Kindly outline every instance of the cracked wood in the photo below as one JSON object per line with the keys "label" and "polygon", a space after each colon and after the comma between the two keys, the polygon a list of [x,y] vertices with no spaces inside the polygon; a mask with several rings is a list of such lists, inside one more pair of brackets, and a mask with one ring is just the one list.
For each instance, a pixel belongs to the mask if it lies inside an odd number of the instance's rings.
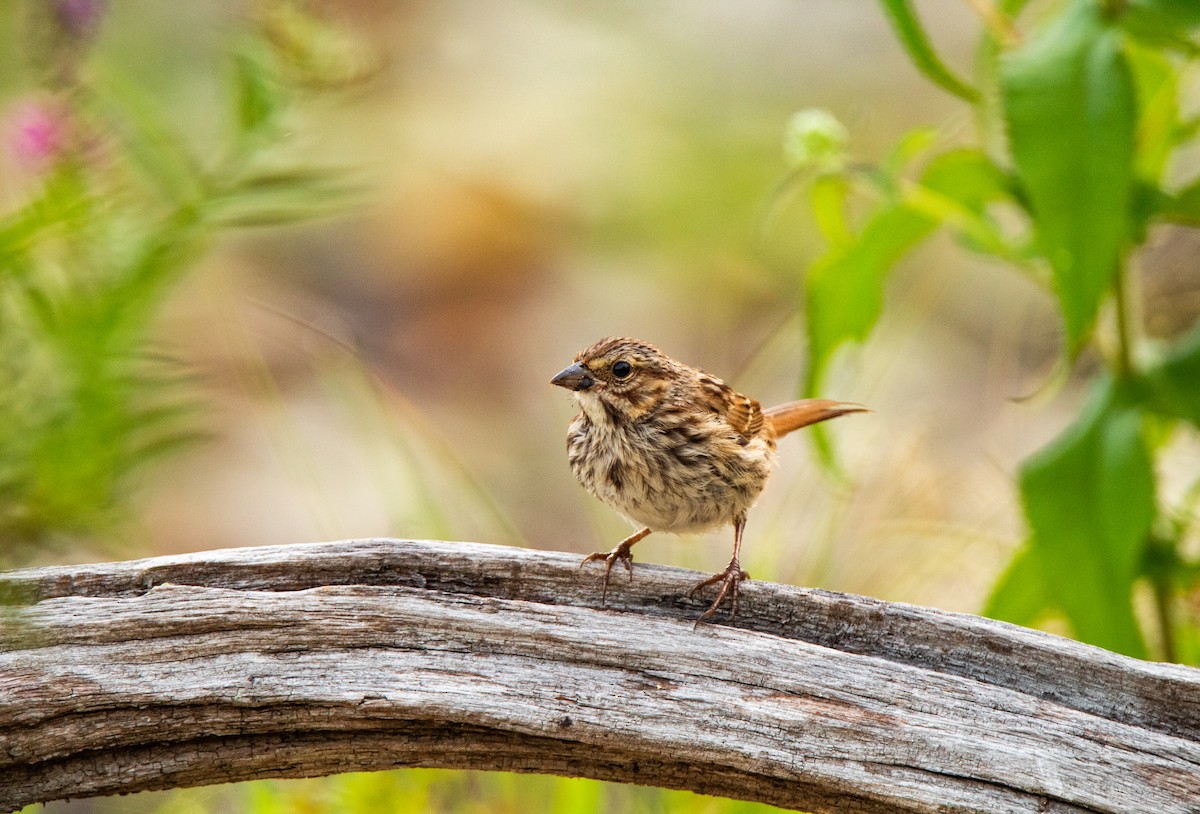
{"label": "cracked wood", "polygon": [[597,576],[577,569],[578,556],[465,543],[380,540],[208,552],[130,562],[24,570],[0,576],[0,585],[19,604],[5,616],[0,668],[0,810],[39,801],[268,777],[294,777],[407,766],[542,772],[688,789],[811,811],[1188,812],[1200,811],[1200,670],[1133,660],[1071,641],[985,619],[852,596],[753,582],[745,585],[738,628],[691,626],[704,601],[684,598],[695,573],[638,563],[633,583],[614,578],[607,607],[600,607]]}

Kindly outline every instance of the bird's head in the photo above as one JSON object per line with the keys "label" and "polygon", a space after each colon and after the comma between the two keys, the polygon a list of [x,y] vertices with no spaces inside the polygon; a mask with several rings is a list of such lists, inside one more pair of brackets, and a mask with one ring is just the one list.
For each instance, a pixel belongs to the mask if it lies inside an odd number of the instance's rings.
{"label": "bird's head", "polygon": [[551,383],[574,391],[584,410],[594,417],[602,415],[613,421],[621,417],[635,420],[659,404],[669,396],[673,383],[680,378],[680,366],[655,347],[645,342],[627,337],[604,338],[578,354],[573,363],[551,378]]}

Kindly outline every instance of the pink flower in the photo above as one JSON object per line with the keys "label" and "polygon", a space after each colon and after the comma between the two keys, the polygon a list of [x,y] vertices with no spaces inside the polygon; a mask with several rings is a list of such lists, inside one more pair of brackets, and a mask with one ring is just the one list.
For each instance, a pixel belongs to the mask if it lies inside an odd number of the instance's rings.
{"label": "pink flower", "polygon": [[106,7],[106,0],[56,0],[54,6],[60,25],[70,34],[79,39],[89,39],[96,31]]}
{"label": "pink flower", "polygon": [[16,106],[6,118],[6,139],[8,148],[20,164],[30,169],[39,170],[54,162],[66,149],[68,141],[69,122],[66,114],[59,106],[51,102],[39,101],[26,101]]}

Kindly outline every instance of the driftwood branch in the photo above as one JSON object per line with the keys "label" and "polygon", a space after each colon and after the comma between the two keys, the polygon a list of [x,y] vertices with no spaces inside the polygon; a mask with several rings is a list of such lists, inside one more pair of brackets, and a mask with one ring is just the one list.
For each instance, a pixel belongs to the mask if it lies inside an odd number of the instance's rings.
{"label": "driftwood branch", "polygon": [[121,563],[34,569],[2,575],[0,582],[18,604],[7,609],[0,663],[0,811],[37,801],[261,778],[418,766],[542,772],[686,789],[819,812],[1200,812],[1200,670],[1143,662],[1042,633],[979,618],[858,597],[754,582],[744,588],[738,627],[691,625],[704,603],[683,598],[696,573],[639,563],[632,584],[618,578],[603,608],[595,573],[579,573],[574,555],[457,543],[360,540],[314,545],[230,550]]}

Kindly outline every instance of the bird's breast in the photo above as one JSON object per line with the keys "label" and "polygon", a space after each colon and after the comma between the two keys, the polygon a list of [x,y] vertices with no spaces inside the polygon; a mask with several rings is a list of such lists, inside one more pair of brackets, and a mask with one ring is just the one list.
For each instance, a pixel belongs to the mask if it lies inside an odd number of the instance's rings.
{"label": "bird's breast", "polygon": [[601,408],[581,411],[568,431],[568,455],[573,474],[589,492],[635,522],[659,531],[696,532],[717,528],[743,517],[765,485],[774,457],[774,447],[764,438],[745,439],[715,417],[690,411],[670,411],[632,422]]}

